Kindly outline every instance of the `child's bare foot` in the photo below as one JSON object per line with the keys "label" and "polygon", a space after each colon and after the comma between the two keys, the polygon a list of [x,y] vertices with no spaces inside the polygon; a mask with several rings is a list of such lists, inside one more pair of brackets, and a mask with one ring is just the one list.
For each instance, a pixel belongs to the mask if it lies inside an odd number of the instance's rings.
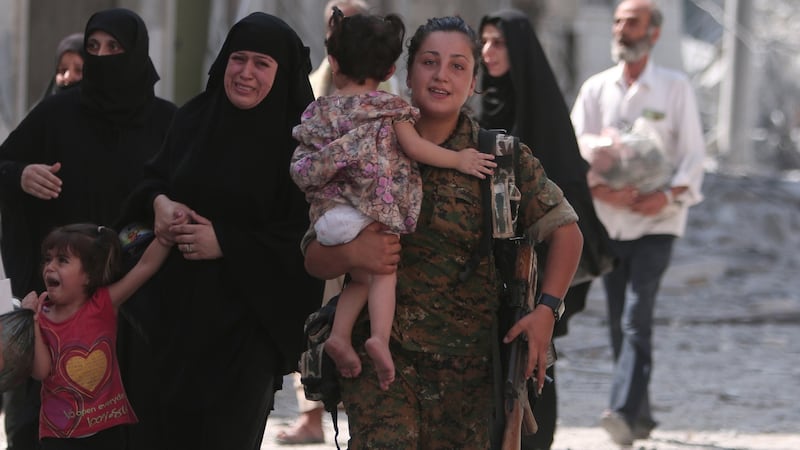
{"label": "child's bare foot", "polygon": [[331,335],[326,341],[324,345],[324,350],[333,360],[341,376],[345,378],[353,378],[358,376],[361,371],[361,361],[351,344],[345,340]]}
{"label": "child's bare foot", "polygon": [[370,337],[365,343],[365,347],[368,354],[371,358],[375,366],[380,386],[382,390],[388,390],[389,386],[395,379],[395,368],[390,350],[389,349],[388,343],[376,337]]}

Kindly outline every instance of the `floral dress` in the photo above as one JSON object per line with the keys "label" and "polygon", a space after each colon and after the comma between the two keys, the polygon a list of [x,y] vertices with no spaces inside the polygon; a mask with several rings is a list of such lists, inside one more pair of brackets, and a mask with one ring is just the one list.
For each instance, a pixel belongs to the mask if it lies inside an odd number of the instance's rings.
{"label": "floral dress", "polygon": [[331,96],[321,97],[309,105],[302,116],[301,123],[294,128],[293,135],[299,144],[293,155],[290,171],[295,183],[304,191],[311,206],[309,214],[312,223],[333,207],[341,204],[350,205],[365,215],[387,226],[394,232],[403,234],[413,232],[416,226],[422,198],[421,178],[417,164],[400,149],[392,125],[397,122],[414,122],[420,113],[398,96],[381,91],[372,92],[353,96]]}

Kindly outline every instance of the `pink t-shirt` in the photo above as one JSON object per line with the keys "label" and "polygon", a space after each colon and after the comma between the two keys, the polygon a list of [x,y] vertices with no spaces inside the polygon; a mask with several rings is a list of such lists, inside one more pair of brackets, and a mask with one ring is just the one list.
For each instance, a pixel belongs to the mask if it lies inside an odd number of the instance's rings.
{"label": "pink t-shirt", "polygon": [[[73,438],[87,436],[117,425],[135,423],[137,419],[129,402],[122,383],[116,353],[117,316],[112,304],[107,288],[101,288],[69,319],[60,323],[54,323],[41,314],[39,320],[43,338],[50,351],[53,363],[51,373],[42,381],[39,437]],[[49,306],[47,302],[41,307],[45,310]]]}

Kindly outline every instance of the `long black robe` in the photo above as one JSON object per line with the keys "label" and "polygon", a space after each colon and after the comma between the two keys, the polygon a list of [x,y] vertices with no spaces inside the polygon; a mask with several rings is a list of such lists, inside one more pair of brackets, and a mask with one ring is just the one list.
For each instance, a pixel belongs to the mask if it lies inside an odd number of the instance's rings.
{"label": "long black robe", "polygon": [[[527,16],[519,10],[507,9],[486,16],[481,20],[480,29],[489,24],[499,27],[505,39],[510,65],[510,71],[501,77],[491,77],[483,65],[481,69],[481,111],[480,122],[482,127],[506,129],[530,147],[533,153],[541,162],[547,174],[562,190],[580,218],[578,223],[584,238],[583,255],[597,259],[601,253],[610,254],[607,231],[596,216],[586,177],[589,165],[581,156],[566,104],[549,63]],[[556,418],[556,387],[551,383],[546,385],[542,396],[538,399],[530,398],[538,403],[533,412],[540,428],[534,436],[523,438],[522,449],[550,448],[555,430]],[[565,312],[554,331],[555,336],[567,334],[568,317],[584,309],[591,281],[570,288],[565,297]],[[539,271],[546,271],[547,246],[538,245]],[[548,370],[548,374],[554,377],[554,367]]]}
{"label": "long black robe", "polygon": [[[172,103],[156,97],[153,88],[159,78],[148,55],[149,39],[144,22],[134,12],[123,9],[112,9],[95,13],[87,23],[85,37],[95,30],[102,30],[116,37],[125,50],[123,54],[111,56],[85,55],[84,78],[78,86],[46,98],[37,104],[0,147],[0,220],[2,224],[0,247],[7,274],[11,279],[13,293],[20,298],[32,290],[40,292],[44,289],[40,267],[40,242],[53,227],[76,222],[91,222],[110,226],[115,224],[125,199],[142,180],[144,163],[158,153],[176,108]],[[52,164],[56,162],[63,164],[57,175],[63,182],[61,195],[56,199],[40,200],[22,191],[20,183],[23,169],[30,163]],[[125,352],[120,352],[120,360],[124,382],[135,411],[141,403],[137,394],[139,387],[127,380]],[[21,404],[37,404],[39,396],[38,388],[30,387],[27,392],[15,391],[5,395],[26,396]],[[33,414],[6,411],[18,423],[37,423],[36,407]],[[120,319],[120,347],[136,337],[127,332],[127,323]],[[38,432],[20,439],[38,441]]]}
{"label": "long black robe", "polygon": [[[255,449],[259,447],[274,393],[284,374],[296,369],[300,351],[304,347],[303,326],[305,318],[319,306],[323,283],[306,274],[299,241],[309,225],[308,204],[289,176],[289,160],[296,145],[290,131],[313,96],[307,77],[310,69],[307,50],[293,31],[277,17],[255,12],[233,26],[212,68],[206,90],[179,109],[162,151],[148,168],[148,178],[131,200],[131,209],[141,215],[152,214],[152,201],[159,193],[184,204],[210,220],[223,254],[218,260],[189,261],[174,251],[163,268],[161,276],[163,297],[157,306],[160,323],[153,337],[161,348],[158,368],[162,395],[161,409],[162,445],[170,449],[210,448]],[[223,75],[231,51],[248,50],[271,55],[279,64],[272,89],[257,107],[242,111],[229,102],[223,87]]]}

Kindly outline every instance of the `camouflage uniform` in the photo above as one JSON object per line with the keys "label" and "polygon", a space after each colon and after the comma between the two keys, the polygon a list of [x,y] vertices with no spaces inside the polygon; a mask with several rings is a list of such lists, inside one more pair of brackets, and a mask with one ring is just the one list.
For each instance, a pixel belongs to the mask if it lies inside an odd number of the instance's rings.
{"label": "camouflage uniform", "polygon": [[[492,411],[491,392],[491,327],[493,314],[498,307],[498,285],[493,265],[486,257],[464,283],[457,277],[479,242],[482,225],[482,205],[479,179],[453,170],[423,167],[423,201],[416,232],[402,237],[402,254],[397,283],[397,305],[392,337],[392,351],[397,373],[397,379],[386,392],[380,390],[371,361],[363,351],[363,342],[368,334],[368,324],[362,320],[354,329],[353,342],[363,360],[363,373],[356,379],[340,379],[351,435],[349,449],[379,448],[384,449],[485,449],[489,447],[489,417]],[[522,194],[519,218],[535,240],[542,240],[560,225],[577,222],[577,216],[557,186],[547,179],[540,164],[523,144],[517,183]],[[478,125],[462,113],[457,128],[442,146],[456,150],[477,146]]]}

